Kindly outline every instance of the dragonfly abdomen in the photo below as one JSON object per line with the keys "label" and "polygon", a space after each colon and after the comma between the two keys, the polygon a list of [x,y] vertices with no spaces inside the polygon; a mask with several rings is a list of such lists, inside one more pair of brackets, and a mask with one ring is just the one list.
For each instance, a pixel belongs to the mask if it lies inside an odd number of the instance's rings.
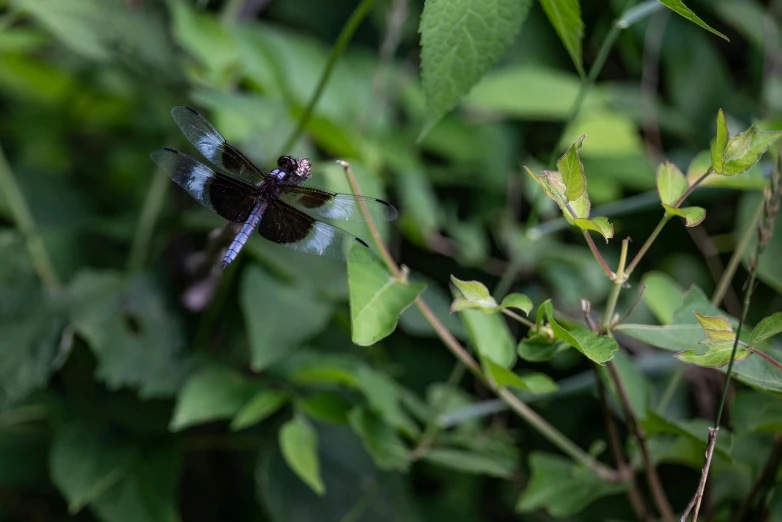
{"label": "dragonfly abdomen", "polygon": [[230,263],[234,261],[249,238],[254,229],[257,228],[269,203],[263,198],[258,201],[237,235],[233,240],[228,248],[220,269],[225,269]]}

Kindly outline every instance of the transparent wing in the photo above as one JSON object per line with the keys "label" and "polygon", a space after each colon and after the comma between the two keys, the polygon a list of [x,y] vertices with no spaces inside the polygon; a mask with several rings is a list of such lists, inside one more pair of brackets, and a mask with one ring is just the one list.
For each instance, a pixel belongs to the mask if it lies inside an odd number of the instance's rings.
{"label": "transparent wing", "polygon": [[261,169],[254,165],[252,161],[240,151],[225,140],[209,121],[192,108],[184,106],[176,106],[171,111],[173,118],[189,141],[193,144],[204,157],[217,167],[223,169],[230,174],[251,185],[258,185],[265,175]]}
{"label": "transparent wing", "polygon": [[260,235],[269,240],[301,252],[356,262],[372,262],[372,257],[371,251],[365,242],[353,235],[345,231],[314,219],[306,214],[279,200],[274,201],[263,216],[259,229]]}
{"label": "transparent wing", "polygon": [[245,222],[257,200],[257,191],[251,186],[238,180],[217,172],[184,153],[168,148],[161,148],[153,151],[150,155],[151,159],[179,185],[183,188],[195,199],[224,218],[234,222]]}
{"label": "transparent wing", "polygon": [[283,200],[318,216],[330,219],[358,222],[367,222],[361,207],[363,203],[368,211],[371,221],[379,222],[392,221],[397,218],[398,213],[394,206],[387,202],[376,198],[331,192],[307,186],[295,186],[288,189],[280,196]]}

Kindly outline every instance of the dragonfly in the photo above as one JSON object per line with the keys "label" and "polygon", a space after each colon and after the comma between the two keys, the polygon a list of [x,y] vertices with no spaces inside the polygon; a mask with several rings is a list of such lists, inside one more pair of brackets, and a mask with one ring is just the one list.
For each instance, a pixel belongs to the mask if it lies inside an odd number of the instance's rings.
{"label": "dragonfly", "polygon": [[215,168],[211,168],[185,153],[169,148],[155,149],[150,156],[153,162],[196,200],[228,221],[243,225],[226,251],[221,267],[223,269],[233,262],[256,228],[261,236],[268,240],[301,252],[356,262],[370,262],[373,258],[369,246],[361,239],[341,229],[316,219],[312,215],[323,218],[353,222],[380,222],[393,221],[398,215],[396,208],[388,202],[376,198],[331,192],[303,184],[311,175],[312,165],[307,158],[298,159],[287,155],[278,158],[276,168],[267,173],[223,137],[208,120],[191,107],[177,106],[170,110],[174,120],[188,140]]}

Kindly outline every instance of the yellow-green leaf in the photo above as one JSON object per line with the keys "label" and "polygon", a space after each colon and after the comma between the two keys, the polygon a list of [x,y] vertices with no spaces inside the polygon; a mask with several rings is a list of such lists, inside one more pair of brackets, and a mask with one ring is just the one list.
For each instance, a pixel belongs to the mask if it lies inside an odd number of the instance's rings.
{"label": "yellow-green leaf", "polygon": [[506,296],[502,301],[500,308],[515,308],[523,311],[528,316],[532,308],[533,304],[530,298],[523,294],[517,293],[513,293]]}
{"label": "yellow-green leaf", "polygon": [[688,188],[687,180],[683,173],[672,162],[664,162],[660,164],[657,173],[657,185],[658,191],[661,201],[664,205],[674,205],[681,196],[685,193]]}
{"label": "yellow-green leaf", "polygon": [[669,214],[681,217],[685,219],[685,226],[690,227],[694,227],[700,224],[705,219],[706,211],[700,207],[694,207],[676,208],[663,203],[664,208]]}
{"label": "yellow-green leaf", "polygon": [[[702,350],[688,350],[676,353],[675,356],[684,362],[687,362],[706,367],[722,367],[729,363],[734,344],[733,340],[724,342],[714,343],[708,342],[705,353],[698,353]],[[735,361],[739,361],[747,358],[753,353],[746,348],[739,345],[736,351]]]}
{"label": "yellow-green leaf", "polygon": [[754,126],[750,126],[747,130],[740,134],[729,140],[725,152],[725,160],[722,174],[728,176],[739,174],[744,172],[758,162],[762,155],[766,152],[773,142],[782,137],[782,130],[758,131]]}
{"label": "yellow-green leaf", "polygon": [[581,135],[557,162],[557,166],[560,176],[561,181],[565,186],[564,194],[568,201],[573,202],[580,198],[585,191],[586,187],[586,181],[584,173],[584,168],[579,156],[578,152],[581,147],[586,135]]}
{"label": "yellow-green leaf", "polygon": [[706,316],[699,313],[695,312],[695,316],[698,321],[704,330],[709,340],[713,342],[718,342],[733,341],[735,338],[735,334],[728,319],[722,316]]}
{"label": "yellow-green leaf", "polygon": [[718,174],[723,172],[723,170],[725,159],[725,152],[728,141],[728,130],[724,114],[721,108],[718,113],[717,122],[716,136],[711,145],[711,158],[713,170]]}
{"label": "yellow-green leaf", "polygon": [[559,207],[564,211],[566,210],[567,200],[564,194],[566,189],[565,185],[559,178],[559,173],[550,171],[543,171],[543,175],[535,175],[529,168],[525,166],[524,168],[528,173],[543,189],[546,196],[556,202]]}
{"label": "yellow-green leaf", "polygon": [[605,336],[601,336],[591,330],[579,329],[574,329],[569,331],[564,328],[555,321],[552,314],[547,314],[549,323],[556,338],[565,342],[578,350],[593,361],[601,365],[613,358],[613,352],[617,351],[619,347],[615,339]]}
{"label": "yellow-green leaf", "polygon": [[498,365],[487,358],[482,358],[485,371],[489,373],[497,385],[504,387],[511,387],[531,392],[537,394],[544,394],[551,393],[557,390],[558,386],[549,376],[542,373],[532,373],[524,375],[519,375],[510,370]]}
{"label": "yellow-green leaf", "polygon": [[613,224],[609,223],[607,217],[597,217],[593,219],[584,219],[580,218],[574,220],[574,224],[582,230],[592,230],[602,235],[607,242],[614,234],[614,229]]}
{"label": "yellow-green leaf", "polygon": [[581,77],[585,76],[582,61],[581,42],[583,38],[584,26],[581,16],[579,2],[578,0],[541,0],[541,5],[548,18],[566,49],[578,72]]}
{"label": "yellow-green leaf", "polygon": [[782,312],[778,312],[761,320],[753,330],[750,339],[750,346],[756,346],[768,339],[782,332]]}

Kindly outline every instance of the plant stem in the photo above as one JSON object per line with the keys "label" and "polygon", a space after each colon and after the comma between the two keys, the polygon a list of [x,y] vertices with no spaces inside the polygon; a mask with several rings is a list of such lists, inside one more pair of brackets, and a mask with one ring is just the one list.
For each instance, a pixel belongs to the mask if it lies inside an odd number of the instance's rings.
{"label": "plant stem", "polygon": [[529,320],[505,308],[500,311],[504,314],[512,318],[530,328],[535,328],[536,324]]}
{"label": "plant stem", "polygon": [[168,176],[159,169],[156,169],[144,200],[127,264],[127,270],[133,272],[141,269],[147,255],[151,238],[157,221],[162,211],[165,199],[169,186]]}
{"label": "plant stem", "polygon": [[666,212],[665,214],[631,262],[626,271],[626,276],[629,277],[650,247],[662,230],[667,222],[673,217]]}
{"label": "plant stem", "polygon": [[334,67],[337,61],[347,46],[353,35],[373,5],[375,0],[362,0],[353,12],[348,20],[343,27],[332,49],[327,63],[320,78],[315,90],[298,121],[296,126],[281,149],[279,156],[288,152],[296,142],[312,115],[314,109],[330,77]]}
{"label": "plant stem", "polygon": [[627,279],[625,272],[625,267],[629,242],[627,238],[622,241],[622,244],[619,263],[608,298],[605,311],[601,323],[601,330],[607,333],[610,331],[612,320],[616,307],[618,301],[618,297],[623,285]]}
{"label": "plant stem", "polygon": [[695,512],[693,516],[693,522],[697,521],[698,514],[700,507],[713,454],[714,448],[716,443],[718,432],[718,428],[709,428],[708,441],[707,449],[705,453],[706,460],[702,472],[698,487],[695,494],[680,518],[680,522],[686,522],[688,516],[691,510],[695,507]]}
{"label": "plant stem", "polygon": [[25,241],[34,268],[47,291],[51,294],[58,293],[61,289],[61,284],[52,263],[41,237],[37,230],[34,219],[21,190],[18,185],[1,147],[0,148],[0,190],[9,206],[12,217],[20,233]]}
{"label": "plant stem", "polygon": [[743,234],[731,257],[712,297],[711,301],[716,307],[721,303],[730,284],[745,253],[758,226],[758,224],[763,214],[764,205],[761,203],[750,221],[749,225]]}
{"label": "plant stem", "polygon": [[[414,302],[426,320],[433,328],[441,340],[457,359],[481,381],[496,393],[513,410],[553,444],[576,461],[583,464],[604,480],[618,481],[616,471],[604,465],[579,447],[555,428],[506,388],[494,385],[485,376],[480,365],[439,320],[419,295]],[[375,224],[371,219],[367,207],[361,202],[361,209],[376,245],[381,252],[388,269],[398,279],[402,280],[403,273],[385,246]],[[346,161],[339,161],[343,167],[354,194],[361,196],[355,176]]]}
{"label": "plant stem", "polygon": [[674,204],[673,207],[678,208],[695,189],[713,172],[713,168],[710,164],[706,171],[706,172],[691,185],[689,185],[685,192],[680,197]]}
{"label": "plant stem", "polygon": [[606,398],[605,385],[599,371],[597,371],[597,367],[593,365],[596,380],[598,395],[608,434],[609,442],[614,458],[615,464],[620,475],[625,476],[628,483],[628,497],[638,520],[642,520],[646,522],[653,522],[653,518],[648,512],[645,500],[638,487],[633,471],[624,459],[620,440],[614,420],[609,410]]}
{"label": "plant stem", "polygon": [[583,234],[587,243],[595,258],[605,273],[610,279],[614,279],[615,275],[608,265],[595,244],[588,231],[582,230]]}
{"label": "plant stem", "polygon": [[633,433],[639,444],[641,452],[648,484],[652,494],[655,505],[663,518],[667,522],[675,522],[675,516],[666,496],[656,469],[650,455],[645,432],[638,423],[634,415],[630,404],[629,397],[616,367],[613,361],[609,361],[607,365],[611,378],[614,384],[624,412],[628,426]]}
{"label": "plant stem", "polygon": [[768,362],[774,366],[779,370],[782,371],[782,364],[771,357],[764,352],[758,349],[749,346],[749,350],[753,353],[763,358]]}

